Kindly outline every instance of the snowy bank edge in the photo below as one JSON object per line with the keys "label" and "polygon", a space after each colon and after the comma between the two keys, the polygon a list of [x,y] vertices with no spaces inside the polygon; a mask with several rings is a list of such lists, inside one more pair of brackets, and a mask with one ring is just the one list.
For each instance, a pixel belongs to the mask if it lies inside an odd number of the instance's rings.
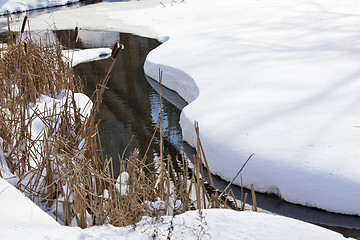
{"label": "snowy bank edge", "polygon": [[[131,14],[131,18],[127,19],[129,16],[124,17],[124,15],[119,16],[111,15],[110,20],[116,20],[122,19],[122,20],[126,19],[128,20],[123,22],[125,25],[129,25],[133,27],[139,26],[138,27],[136,31],[135,30],[136,34],[145,35],[144,32],[149,33],[143,29],[147,26],[146,30],[150,30],[148,28],[152,29],[152,33],[151,36],[154,36],[159,39],[166,38],[158,36],[163,36],[167,33],[172,36],[172,34],[170,34],[168,30],[165,30],[161,28],[158,29],[157,26],[153,27],[151,27],[151,21],[147,21],[146,23],[142,22],[144,18],[134,19],[135,18],[137,14],[135,12]],[[183,133],[184,137],[189,136],[187,140],[189,142],[191,142],[195,135],[192,130],[193,130],[193,122],[187,120],[187,117],[182,114],[181,119],[181,124],[183,127],[186,121],[188,124],[188,126],[186,126],[189,130],[187,134]],[[301,204],[306,206],[310,206],[314,207],[316,203],[316,199],[310,199],[314,202],[312,203],[306,202]],[[265,192],[271,193],[277,193],[277,188],[276,186],[271,189],[266,190],[262,190]],[[357,214],[353,212],[344,212],[341,210],[333,210],[327,209],[325,210],[336,212],[348,214]],[[118,27],[114,28],[120,31],[121,31],[122,28],[125,32],[130,30],[122,25],[122,27]],[[153,79],[158,79],[158,69],[156,68],[155,74],[151,77],[153,77]],[[347,206],[347,204],[343,202],[341,203],[343,204],[335,204],[338,205],[337,207]],[[355,210],[360,214],[358,207],[357,206]],[[281,196],[285,198],[286,200],[286,198],[285,194]],[[279,194],[279,195],[284,194],[284,191]],[[316,206],[320,208],[324,209],[324,207]],[[109,28],[109,29],[113,30],[115,29],[110,27]],[[333,190],[329,190],[328,192],[331,191],[335,191]],[[139,13],[143,15],[143,12]],[[303,197],[306,194],[302,194]],[[332,197],[334,196],[330,196],[330,200]],[[349,211],[349,208],[347,208],[347,211]],[[287,168],[289,171],[289,166]],[[65,25],[67,24],[69,23],[65,23]],[[159,35],[157,34],[155,33],[159,33]],[[245,156],[241,156],[241,158],[243,157]],[[322,182],[320,181],[318,180],[318,182]],[[353,188],[349,188],[347,189],[351,189]],[[134,30],[130,31],[133,32]],[[163,9],[163,7],[160,8]],[[166,85],[166,83],[163,84]],[[211,169],[214,170],[214,168]],[[92,26],[91,29],[93,28]],[[183,131],[184,133],[184,128]],[[346,198],[349,199],[351,198]]]}
{"label": "snowy bank edge", "polygon": [[[255,190],[262,193],[273,194],[287,202],[313,208],[324,210],[330,212],[348,215],[356,215],[360,216],[360,212],[356,212],[357,206],[352,198],[347,198],[340,204],[335,205],[326,199],[332,199],[334,191],[341,195],[346,193],[347,189],[354,189],[357,185],[353,182],[346,179],[334,179],[328,176],[319,175],[314,172],[309,172],[304,169],[295,167],[293,165],[282,163],[281,169],[284,171],[269,171],[272,167],[277,168],[270,165],[276,163],[276,160],[266,161],[262,158],[256,159],[257,163],[256,166],[262,166],[256,170],[260,175],[267,176],[272,179],[271,174],[282,175],[276,179],[287,179],[286,182],[273,180],[272,184],[265,183],[259,178],[247,174],[245,169],[243,178],[248,179],[254,186]],[[180,119],[180,125],[182,129],[183,140],[196,149],[197,139],[194,127],[194,121],[197,119],[192,119],[186,115],[185,109],[199,97],[200,91],[194,78],[184,71],[173,66],[167,65],[153,61],[152,53],[155,56],[160,47],[162,52],[167,45],[167,41],[151,51],[146,58],[144,65],[144,73],[156,81],[159,81],[159,71],[162,71],[162,85],[179,94],[188,104],[181,112]],[[300,195],[291,193],[302,185],[297,181],[304,178],[300,176],[308,176],[312,182],[308,187],[305,194]],[[221,167],[213,167],[209,170],[214,174],[228,182],[232,181],[233,176],[228,176],[221,174]],[[326,181],[333,187],[328,191],[319,193],[318,186],[322,186]],[[224,158],[238,155],[237,151],[227,148]],[[207,134],[203,134],[204,138],[202,138],[203,145],[212,146],[214,140],[205,138]],[[218,154],[211,146],[206,153],[209,156],[217,156]],[[248,156],[245,152],[239,159],[246,160]],[[236,179],[233,184],[240,186],[240,180]],[[250,189],[250,185],[244,182],[243,186]],[[170,37],[165,37],[170,41]],[[215,165],[221,165],[220,162]]]}
{"label": "snowy bank edge", "polygon": [[[191,211],[175,216],[164,216],[158,221],[145,216],[136,226],[136,228],[127,227],[117,228],[110,225],[99,226],[83,229],[76,227],[70,227],[55,225],[47,225],[45,229],[43,225],[38,223],[21,225],[17,222],[11,221],[0,221],[4,227],[0,233],[0,238],[22,239],[26,238],[39,239],[58,239],[59,237],[72,240],[85,238],[98,239],[148,239],[155,234],[158,239],[187,239],[211,238],[226,239],[235,239],[264,240],[269,238],[269,236],[276,239],[283,240],[291,238],[314,239],[329,239],[333,240],[348,239],[336,232],[311,224],[285,217],[255,212],[238,212],[226,209],[208,209],[200,211]],[[21,231],[17,230],[21,227]]]}
{"label": "snowy bank edge", "polygon": [[11,1],[7,2],[1,6],[0,13],[0,15],[5,15],[9,13],[11,14],[15,13],[19,13],[33,10],[49,8],[54,7],[63,6],[75,3],[81,1],[79,0],[58,0],[54,1],[44,0],[40,1],[30,0],[24,0],[22,1]]}

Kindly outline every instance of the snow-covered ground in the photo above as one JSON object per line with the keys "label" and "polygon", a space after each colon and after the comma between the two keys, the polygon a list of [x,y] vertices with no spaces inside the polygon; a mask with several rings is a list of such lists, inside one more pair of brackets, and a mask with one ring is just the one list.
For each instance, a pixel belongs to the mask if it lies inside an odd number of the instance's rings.
{"label": "snow-covered ground", "polygon": [[24,0],[18,1],[10,0],[0,0],[0,15],[8,14],[6,13],[8,12],[12,13],[17,12],[22,12],[27,10],[31,10],[50,7],[59,6],[76,2],[80,1],[78,0]]}
{"label": "snow-covered ground", "polygon": [[[190,103],[182,112],[181,123],[184,139],[196,147],[193,121],[199,120],[202,140],[211,171],[230,181],[251,153],[256,153],[243,173],[244,185],[248,187],[252,182],[258,191],[278,194],[287,201],[340,213],[360,215],[360,192],[353,191],[360,188],[360,150],[358,146],[360,138],[359,124],[360,118],[359,103],[360,78],[358,64],[360,60],[359,43],[355,40],[359,35],[360,25],[353,25],[360,20],[357,10],[358,2],[350,1],[280,1],[207,1],[197,0],[164,8],[160,7],[147,12],[145,20],[138,17],[134,11],[120,17],[132,23],[146,24],[162,34],[170,35],[170,40],[149,54],[145,66],[145,72],[153,78],[157,78],[159,66],[164,72],[164,84],[175,90]],[[234,182],[240,185],[240,178]],[[144,14],[144,10],[137,13]]]}
{"label": "snow-covered ground", "polygon": [[0,239],[10,239],[14,240],[33,239],[41,240],[44,239],[65,239],[70,240],[85,239],[153,239],[154,233],[157,239],[165,239],[169,236],[173,239],[246,239],[250,240],[255,239],[259,240],[264,239],[303,239],[327,239],[332,240],[341,239],[345,239],[342,235],[320,227],[289,218],[254,212],[237,212],[230,210],[222,210],[218,209],[210,210],[204,210],[201,215],[196,211],[189,212],[179,215],[174,218],[167,216],[157,222],[149,218],[145,218],[137,224],[136,228],[128,227],[118,228],[108,225],[88,228],[83,230],[77,227],[69,227],[61,226],[9,183],[0,178]]}
{"label": "snow-covered ground", "polygon": [[[107,3],[58,12],[51,15],[46,14],[30,20],[34,27],[44,27],[46,21],[55,21],[59,28],[69,27],[71,16],[75,17],[80,27],[97,29],[96,17],[90,19],[84,14],[87,10],[103,18],[103,29],[114,30],[125,30],[131,27],[133,32],[154,37],[166,42],[150,53],[145,64],[145,72],[157,80],[158,68],[164,71],[164,84],[177,92],[190,103],[182,112],[181,123],[185,140],[194,145],[195,141],[194,120],[199,121],[203,144],[211,171],[230,181],[250,154],[256,153],[243,172],[244,187],[253,183],[257,191],[277,194],[287,201],[339,213],[360,215],[360,192],[355,190],[360,188],[359,160],[360,152],[358,145],[360,133],[359,91],[360,86],[358,64],[360,59],[359,40],[360,25],[354,23],[360,21],[358,12],[359,2],[351,0],[338,1],[332,0],[299,0],[293,1],[277,0],[261,1],[245,0],[240,2],[236,0],[219,1],[213,0],[189,0],[160,4],[146,8],[134,9],[130,7],[142,3]],[[240,178],[234,182],[240,185]]]}
{"label": "snow-covered ground", "polygon": [[[200,122],[201,136],[211,171],[230,181],[251,153],[256,153],[243,172],[243,184],[248,187],[252,182],[258,191],[276,193],[289,202],[316,207],[335,212],[360,215],[360,176],[358,172],[360,151],[358,147],[360,125],[359,100],[358,94],[360,86],[358,64],[360,59],[359,42],[359,2],[351,0],[338,1],[332,0],[273,0],[263,1],[245,0],[240,2],[236,0],[217,1],[211,0],[163,1],[162,5],[154,0],[123,3],[106,3],[41,15],[29,20],[33,29],[48,28],[54,21],[58,29],[73,28],[76,22],[80,28],[126,31],[156,38],[166,42],[150,53],[145,64],[146,73],[157,80],[158,67],[164,71],[163,83],[180,94],[190,104],[182,111],[181,124],[185,140],[194,145],[193,120]],[[207,233],[236,238],[259,239],[267,238],[282,239],[304,238],[341,239],[341,235],[292,219],[256,213],[240,213],[212,210],[206,212]],[[55,226],[47,227],[32,224],[24,225],[1,218],[1,238],[12,236],[20,238],[32,236],[37,239],[61,236],[52,234],[59,231],[70,239],[113,236],[147,239],[153,234],[140,227],[135,231],[130,228],[117,229],[109,226],[92,228],[85,230]],[[190,212],[179,217],[189,216],[182,225],[182,220],[174,227],[180,229],[177,234],[191,234],[182,228],[198,226],[192,220],[197,216]],[[159,224],[159,228],[167,232],[168,226]],[[12,204],[0,198],[2,204]]]}

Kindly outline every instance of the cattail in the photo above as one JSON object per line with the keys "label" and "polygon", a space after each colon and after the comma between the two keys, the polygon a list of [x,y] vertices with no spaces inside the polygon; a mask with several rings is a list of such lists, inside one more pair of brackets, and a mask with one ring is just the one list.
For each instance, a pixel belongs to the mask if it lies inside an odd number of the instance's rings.
{"label": "cattail", "polygon": [[21,30],[21,34],[24,33],[25,27],[27,22],[28,16],[25,16],[23,21]]}
{"label": "cattail", "polygon": [[79,31],[78,27],[75,27],[74,43],[76,43],[78,40],[79,35]]}
{"label": "cattail", "polygon": [[114,56],[117,50],[120,46],[119,42],[117,41],[114,45],[112,50],[111,57],[115,58],[114,57]]}
{"label": "cattail", "polygon": [[114,54],[112,56],[115,60],[118,55],[120,51],[124,49],[124,45],[122,44],[120,44],[120,45],[116,50]]}
{"label": "cattail", "polygon": [[124,45],[123,44],[119,44],[118,40],[114,45],[112,51],[111,56],[114,60],[115,59],[121,50],[124,49]]}
{"label": "cattail", "polygon": [[24,42],[24,52],[27,53],[27,44],[28,43]]}
{"label": "cattail", "polygon": [[7,18],[8,32],[10,32],[11,31],[10,26],[10,19],[11,15],[9,11],[7,9]]}

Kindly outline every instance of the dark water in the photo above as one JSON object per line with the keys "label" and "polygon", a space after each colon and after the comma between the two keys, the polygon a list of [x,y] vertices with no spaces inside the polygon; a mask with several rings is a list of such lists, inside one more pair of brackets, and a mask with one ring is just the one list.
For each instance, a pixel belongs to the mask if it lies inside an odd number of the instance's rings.
{"label": "dark water", "polygon": [[[121,33],[97,32],[84,31],[80,35],[80,41],[76,44],[75,48],[112,47],[114,41],[118,40],[125,45],[125,49],[118,58],[105,94],[103,103],[98,117],[101,121],[100,126],[100,132],[104,153],[109,157],[117,158],[118,154],[122,154],[127,144],[131,142],[124,156],[128,156],[130,149],[139,148],[140,154],[144,154],[152,135],[154,126],[159,114],[159,96],[156,90],[158,83],[145,77],[143,70],[143,63],[148,52],[160,44],[155,40]],[[274,213],[321,225],[340,232],[346,236],[360,238],[360,217],[336,214],[288,203],[273,195],[257,193],[256,195],[258,206],[263,209]],[[165,97],[174,102],[177,107],[165,99],[162,100],[164,116],[164,136],[166,152],[174,157],[179,156],[179,151],[183,150],[189,157],[193,155],[195,150],[182,142],[181,129],[178,123],[181,110],[186,104],[183,100],[171,91],[163,89]],[[91,94],[99,81],[104,75],[110,64],[110,59],[81,64],[75,67],[76,74],[85,78],[85,94]],[[63,44],[71,46],[69,39],[73,39],[71,31],[58,31],[57,36],[62,39]],[[148,154],[148,159],[153,159],[154,155],[159,155],[158,135]],[[216,187],[220,190],[224,190],[228,183],[213,175]],[[240,187],[232,186],[236,197],[240,198],[241,191]],[[251,197],[248,197],[248,203],[252,203]]]}
{"label": "dark water", "polygon": [[[97,117],[100,121],[99,129],[102,147],[104,154],[118,160],[118,155],[129,156],[129,152],[137,148],[141,155],[145,153],[154,131],[154,127],[159,116],[160,110],[160,98],[158,93],[149,83],[144,76],[143,65],[145,58],[149,51],[159,45],[158,41],[147,38],[142,38],[128,34],[103,32],[80,31],[80,38],[75,47],[79,49],[97,47],[107,47],[111,48],[118,39],[125,47],[118,57],[105,92],[103,101],[100,107],[100,111]],[[165,154],[169,154],[174,157],[178,156],[182,144],[181,133],[179,123],[180,110],[172,105],[170,102],[163,98],[162,102],[164,137]],[[111,58],[99,61],[80,64],[74,68],[76,75],[82,77],[85,81],[85,85],[84,92],[90,97],[93,92],[97,84],[104,76],[111,63]],[[69,39],[73,39],[73,31],[57,31],[56,34],[63,44],[67,46],[73,47]],[[146,157],[151,161],[155,155],[159,155],[159,135],[157,134]]]}

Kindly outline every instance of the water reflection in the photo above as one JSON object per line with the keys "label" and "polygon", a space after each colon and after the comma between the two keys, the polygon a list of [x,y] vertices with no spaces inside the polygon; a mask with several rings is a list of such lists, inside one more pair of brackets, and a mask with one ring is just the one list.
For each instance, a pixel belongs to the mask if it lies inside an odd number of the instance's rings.
{"label": "water reflection", "polygon": [[[141,155],[145,153],[153,133],[154,127],[159,115],[160,110],[160,100],[159,95],[156,90],[150,86],[145,77],[143,69],[143,65],[145,58],[149,51],[159,45],[157,41],[153,39],[137,37],[129,34],[107,32],[103,34],[102,32],[80,31],[79,40],[74,47],[82,49],[93,47],[111,47],[117,39],[126,47],[118,57],[105,92],[103,102],[100,107],[100,111],[97,117],[100,121],[99,130],[102,147],[104,154],[114,159],[118,159],[118,154],[122,154],[129,143],[129,146],[125,153],[125,157],[135,148],[139,149]],[[181,148],[181,133],[179,122],[180,110],[172,105],[169,101],[163,98],[162,103],[163,117],[165,154],[169,154],[173,156],[177,156]],[[76,75],[83,77],[85,85],[84,92],[90,97],[100,79],[104,77],[106,70],[110,65],[110,59],[95,62],[85,63],[79,65],[75,67],[75,71]],[[57,31],[56,35],[60,39],[62,44],[72,48],[73,31]],[[148,153],[147,158],[151,161],[158,152],[159,146],[157,144],[160,138],[156,137]]]}

